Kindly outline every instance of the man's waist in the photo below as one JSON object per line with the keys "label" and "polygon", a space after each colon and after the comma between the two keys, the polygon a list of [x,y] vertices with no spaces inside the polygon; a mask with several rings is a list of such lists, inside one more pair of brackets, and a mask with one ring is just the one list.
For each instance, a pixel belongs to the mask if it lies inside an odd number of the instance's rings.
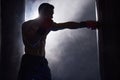
{"label": "man's waist", "polygon": [[25,49],[25,54],[28,54],[38,56],[45,56],[45,50],[43,49]]}
{"label": "man's waist", "polygon": [[43,56],[37,56],[29,54],[24,54],[22,58],[22,61],[28,64],[29,65],[30,63],[30,66],[32,61],[33,63],[31,64],[38,64],[36,63],[43,64],[48,64],[48,63],[47,59]]}

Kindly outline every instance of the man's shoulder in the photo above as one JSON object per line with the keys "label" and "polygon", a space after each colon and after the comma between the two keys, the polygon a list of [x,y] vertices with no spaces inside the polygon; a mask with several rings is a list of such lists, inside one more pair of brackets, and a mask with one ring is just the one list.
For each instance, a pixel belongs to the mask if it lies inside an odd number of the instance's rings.
{"label": "man's shoulder", "polygon": [[28,20],[30,21],[26,21],[21,25],[29,25],[33,23],[35,21],[33,20]]}
{"label": "man's shoulder", "polygon": [[31,20],[27,21],[25,21],[22,25],[22,30],[25,31],[29,28],[33,21]]}
{"label": "man's shoulder", "polygon": [[22,27],[29,27],[37,23],[36,22],[35,20],[28,20],[30,21],[25,21],[22,25]]}

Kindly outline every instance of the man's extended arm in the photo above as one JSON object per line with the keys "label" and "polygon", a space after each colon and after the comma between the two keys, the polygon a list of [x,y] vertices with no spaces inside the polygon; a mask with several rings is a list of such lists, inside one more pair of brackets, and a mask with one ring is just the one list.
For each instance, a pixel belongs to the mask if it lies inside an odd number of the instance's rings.
{"label": "man's extended arm", "polygon": [[51,29],[55,31],[58,30],[65,29],[66,28],[71,29],[84,28],[85,27],[93,29],[96,27],[96,23],[98,22],[95,21],[84,21],[79,23],[75,22],[71,22],[61,23],[54,23],[53,25],[53,29]]}

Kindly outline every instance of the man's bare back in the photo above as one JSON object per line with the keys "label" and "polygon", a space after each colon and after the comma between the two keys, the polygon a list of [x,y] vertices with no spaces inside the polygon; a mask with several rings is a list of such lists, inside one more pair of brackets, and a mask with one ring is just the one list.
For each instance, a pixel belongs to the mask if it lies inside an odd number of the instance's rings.
{"label": "man's bare back", "polygon": [[[23,41],[25,45],[25,53],[28,54],[40,56],[45,56],[45,43],[46,37],[50,30],[51,24],[47,25],[49,24],[45,25],[46,20],[44,21],[45,20],[40,20],[39,18],[37,19],[28,21],[24,23],[22,27]],[[47,20],[49,23],[52,23],[52,21],[50,22]]]}

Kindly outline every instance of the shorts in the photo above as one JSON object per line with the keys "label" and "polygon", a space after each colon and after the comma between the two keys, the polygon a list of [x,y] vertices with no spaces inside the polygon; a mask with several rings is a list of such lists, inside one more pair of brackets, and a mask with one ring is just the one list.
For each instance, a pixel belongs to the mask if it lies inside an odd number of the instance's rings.
{"label": "shorts", "polygon": [[47,59],[44,57],[39,56],[35,56],[28,54],[24,54],[22,57],[21,65],[20,68],[18,76],[18,80],[51,80],[51,73],[49,68]]}

